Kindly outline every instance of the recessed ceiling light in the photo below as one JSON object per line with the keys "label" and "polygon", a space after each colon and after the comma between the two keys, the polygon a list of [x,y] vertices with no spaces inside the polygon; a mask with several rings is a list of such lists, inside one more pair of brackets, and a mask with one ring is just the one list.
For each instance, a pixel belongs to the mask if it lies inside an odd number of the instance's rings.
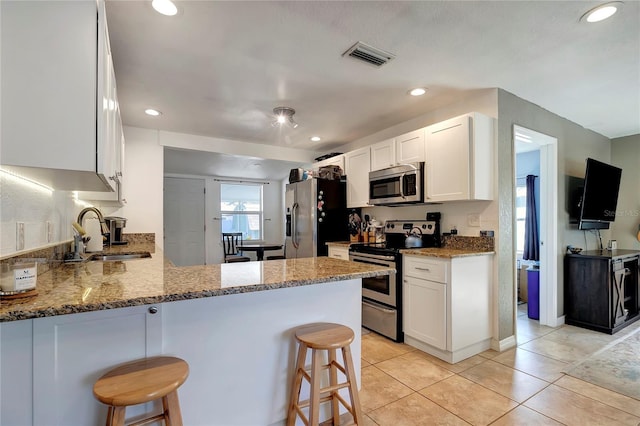
{"label": "recessed ceiling light", "polygon": [[426,93],[426,89],[424,88],[415,88],[409,91],[409,93],[410,95],[415,96],[420,96],[425,94]]}
{"label": "recessed ceiling light", "polygon": [[583,15],[579,20],[584,21],[591,23],[599,22],[608,18],[615,14],[617,10],[622,8],[623,3],[620,1],[615,1],[600,5],[590,10]]}
{"label": "recessed ceiling light", "polygon": [[311,141],[316,142],[320,141],[322,139],[318,136],[314,136],[310,138]]}
{"label": "recessed ceiling light", "polygon": [[147,115],[154,116],[158,116],[162,114],[160,111],[153,109],[146,109],[145,112]]}
{"label": "recessed ceiling light", "polygon": [[177,14],[178,10],[175,4],[170,0],[152,0],[152,7],[159,13],[168,16],[173,16]]}

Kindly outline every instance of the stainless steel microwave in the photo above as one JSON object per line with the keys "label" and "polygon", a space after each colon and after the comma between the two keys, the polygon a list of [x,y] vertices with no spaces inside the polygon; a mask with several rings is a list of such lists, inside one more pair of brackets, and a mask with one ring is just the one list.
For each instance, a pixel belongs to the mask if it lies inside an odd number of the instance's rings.
{"label": "stainless steel microwave", "polygon": [[410,203],[420,203],[424,202],[424,184],[423,180],[424,172],[424,162],[403,164],[385,169],[373,171],[369,173],[369,205],[392,205]]}

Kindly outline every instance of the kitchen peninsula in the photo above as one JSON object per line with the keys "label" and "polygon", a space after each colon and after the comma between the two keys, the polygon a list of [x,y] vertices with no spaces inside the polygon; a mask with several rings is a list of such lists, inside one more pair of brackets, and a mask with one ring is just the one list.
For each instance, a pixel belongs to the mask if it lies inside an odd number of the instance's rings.
{"label": "kitchen peninsula", "polygon": [[[295,348],[292,330],[302,324],[319,321],[343,323],[357,332],[352,348],[356,370],[360,372],[360,330],[361,278],[389,274],[392,270],[323,257],[187,267],[173,267],[157,249],[151,258],[118,262],[89,262],[63,265],[38,276],[37,295],[31,299],[0,300],[1,425],[23,424],[80,425],[103,423],[107,410],[93,398],[91,389],[94,381],[110,367],[129,360],[162,354],[181,357],[190,364],[190,376],[179,391],[184,423],[192,425],[271,424],[282,422],[286,415],[289,383],[295,358]],[[126,412],[134,416],[150,408],[137,407]]]}

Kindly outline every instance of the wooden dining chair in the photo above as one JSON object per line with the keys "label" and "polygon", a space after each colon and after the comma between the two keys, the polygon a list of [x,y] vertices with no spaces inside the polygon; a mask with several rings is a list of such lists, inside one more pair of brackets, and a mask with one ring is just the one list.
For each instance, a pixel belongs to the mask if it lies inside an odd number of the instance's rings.
{"label": "wooden dining chair", "polygon": [[233,233],[222,233],[222,239],[224,255],[224,259],[225,263],[242,262],[247,262],[251,260],[248,256],[244,256],[242,252],[242,248],[243,234],[240,232],[235,232]]}

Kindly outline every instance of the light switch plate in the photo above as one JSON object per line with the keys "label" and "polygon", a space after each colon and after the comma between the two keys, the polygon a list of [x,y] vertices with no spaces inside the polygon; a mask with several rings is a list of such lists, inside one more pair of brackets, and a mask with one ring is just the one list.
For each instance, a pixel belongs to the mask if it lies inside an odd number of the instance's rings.
{"label": "light switch plate", "polygon": [[19,250],[24,250],[25,240],[24,232],[25,232],[24,226],[24,222],[16,222],[16,250],[21,251]]}

